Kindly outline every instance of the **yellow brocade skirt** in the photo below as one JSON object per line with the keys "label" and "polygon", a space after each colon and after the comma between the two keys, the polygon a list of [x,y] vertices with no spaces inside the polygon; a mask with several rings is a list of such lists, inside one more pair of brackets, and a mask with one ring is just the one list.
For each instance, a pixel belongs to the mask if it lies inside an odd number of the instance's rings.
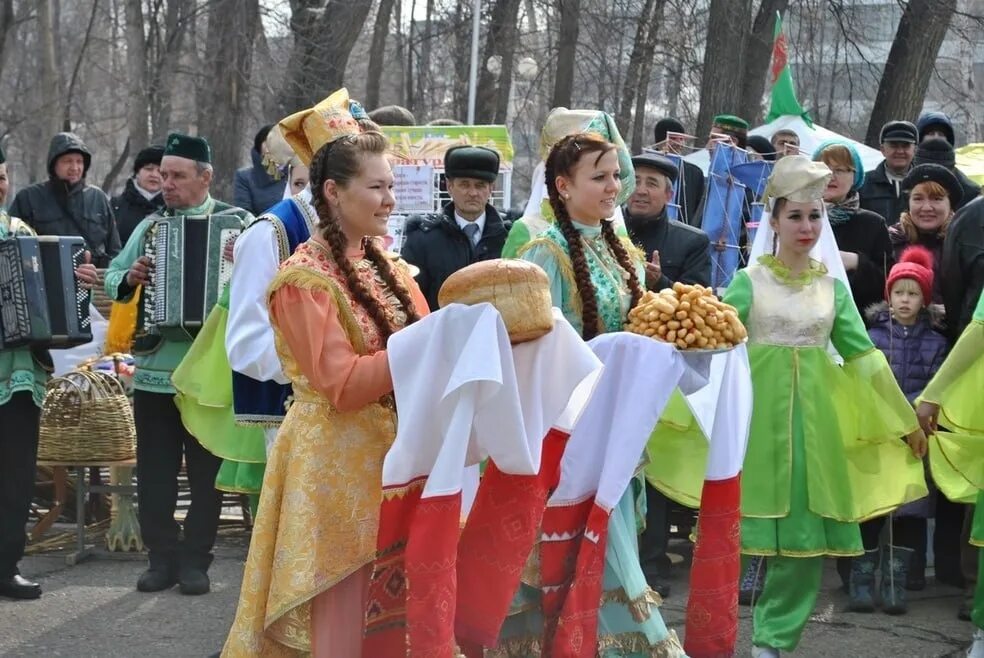
{"label": "yellow brocade skirt", "polygon": [[323,398],[310,393],[299,395],[295,388],[295,401],[288,411],[268,460],[236,615],[221,656],[226,657],[253,656],[273,657],[297,655],[311,651],[311,600],[374,560],[382,490],[381,481],[383,460],[396,435],[396,418],[391,397],[353,412],[339,413]]}

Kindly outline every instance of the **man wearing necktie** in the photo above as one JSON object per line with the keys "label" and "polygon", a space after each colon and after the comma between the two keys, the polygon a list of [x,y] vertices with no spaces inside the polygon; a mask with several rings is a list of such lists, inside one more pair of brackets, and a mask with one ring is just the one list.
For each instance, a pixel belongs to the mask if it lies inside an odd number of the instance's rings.
{"label": "man wearing necktie", "polygon": [[495,180],[498,176],[500,159],[496,151],[483,147],[463,145],[450,148],[444,158],[447,187],[451,200],[440,213],[412,217],[408,220],[406,241],[401,252],[401,257],[421,270],[416,278],[432,310],[438,309],[438,293],[445,280],[453,273],[475,262],[499,258],[509,227],[489,201]]}

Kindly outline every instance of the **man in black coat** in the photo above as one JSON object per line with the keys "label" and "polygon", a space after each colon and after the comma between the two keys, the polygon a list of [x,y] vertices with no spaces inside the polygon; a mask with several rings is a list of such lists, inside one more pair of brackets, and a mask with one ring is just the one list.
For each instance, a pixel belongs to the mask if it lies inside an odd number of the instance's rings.
{"label": "man in black coat", "polygon": [[90,167],[92,155],[81,139],[73,133],[63,132],[55,135],[50,141],[47,165],[49,180],[33,184],[20,190],[9,209],[9,214],[26,222],[39,236],[82,236],[91,255],[93,265],[106,268],[110,259],[119,253],[121,245],[109,198],[100,188],[86,183],[86,176]]}
{"label": "man in black coat", "polygon": [[626,227],[633,242],[646,253],[647,261],[647,288],[658,291],[679,282],[709,286],[711,277],[711,262],[708,236],[701,230],[666,217],[666,210],[678,172],[672,161],[657,154],[643,154],[632,157],[636,180],[636,188],[623,211]]}
{"label": "man in black coat", "polygon": [[[662,156],[648,153],[632,157],[635,174],[635,190],[623,211],[627,231],[634,244],[645,252],[647,257],[646,270],[646,284],[648,289],[657,291],[671,286],[676,282],[709,286],[711,277],[711,262],[708,236],[700,230],[680,222],[669,219],[666,215],[666,206],[672,197],[673,187],[678,171],[673,162]],[[647,581],[651,588],[662,596],[668,596],[670,588],[666,581],[671,564],[667,552],[669,536],[669,512],[672,501],[647,483],[647,526],[640,538],[640,561]]]}
{"label": "man in black coat", "polygon": [[489,202],[493,184],[499,173],[499,155],[492,149],[466,145],[452,147],[446,153],[444,159],[447,190],[453,200],[445,205],[442,212],[424,216],[415,216],[408,219],[406,230],[406,239],[401,252],[402,257],[420,270],[416,279],[432,311],[438,308],[438,293],[445,280],[453,273],[475,262],[500,258],[509,227]]}
{"label": "man in black coat", "polygon": [[880,133],[881,151],[885,158],[875,169],[865,173],[865,182],[859,192],[861,208],[874,212],[881,216],[889,226],[899,223],[900,214],[908,208],[908,196],[902,191],[902,182],[912,166],[918,134],[916,126],[907,121],[890,121],[884,125]]}
{"label": "man in black coat", "polygon": [[141,150],[134,160],[132,177],[128,179],[121,194],[111,199],[111,203],[118,228],[121,244],[125,244],[136,226],[145,218],[165,207],[161,191],[162,185],[160,166],[164,151],[164,146],[154,145]]}

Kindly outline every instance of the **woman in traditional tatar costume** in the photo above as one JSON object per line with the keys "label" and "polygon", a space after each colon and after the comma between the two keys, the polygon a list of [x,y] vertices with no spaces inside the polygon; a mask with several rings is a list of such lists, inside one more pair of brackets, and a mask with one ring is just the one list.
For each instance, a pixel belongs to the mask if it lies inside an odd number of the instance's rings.
{"label": "woman in traditional tatar costume", "polygon": [[290,656],[304,654],[347,658],[360,656],[367,593],[376,546],[383,459],[395,436],[396,419],[385,345],[388,336],[427,312],[426,302],[404,264],[387,256],[379,245],[395,202],[391,189],[393,177],[385,156],[388,140],[377,131],[341,137],[320,148],[310,165],[311,187],[319,219],[318,232],[286,261],[270,286],[269,303],[278,352],[293,387],[293,400],[269,458],[236,616],[222,656]]}
{"label": "woman in traditional tatar costume", "polygon": [[[788,156],[778,162],[766,188],[770,211],[761,224],[752,252],[753,264],[737,273],[723,300],[736,307],[749,333],[748,346],[754,393],[752,424],[742,477],[742,551],[748,555],[767,556],[766,584],[754,611],[753,656],[770,657],[795,648],[815,603],[820,586],[824,556],[856,556],[863,552],[858,522],[884,513],[927,494],[920,460],[926,450],[926,439],[883,354],[873,346],[852,298],[824,210],[823,192],[831,175],[830,169],[803,156]],[[846,364],[839,368],[827,348],[831,343]],[[828,275],[828,264],[841,278]],[[909,448],[899,438],[907,437]]]}
{"label": "woman in traditional tatar costume", "polygon": [[[587,341],[601,333],[621,331],[629,311],[643,294],[644,264],[641,256],[628,241],[617,237],[611,220],[622,186],[620,178],[632,177],[632,171],[621,168],[616,146],[594,133],[579,133],[563,138],[551,150],[545,164],[546,189],[555,223],[520,251],[521,257],[542,267],[550,277],[552,302]],[[685,655],[676,635],[667,629],[658,610],[658,596],[649,589],[638,560],[636,501],[642,491],[641,481],[631,484],[612,513],[608,528],[602,602],[599,610],[597,650],[599,657],[630,656],[676,657]],[[503,626],[498,648],[486,652],[486,657],[539,657],[544,621],[540,603],[540,572],[535,558],[529,564],[513,606]]]}
{"label": "woman in traditional tatar costume", "polygon": [[[984,434],[984,409],[981,405],[981,392],[984,388],[984,295],[981,295],[973,316],[941,368],[924,391],[917,408],[920,422],[927,433],[937,433],[937,422],[955,434],[945,432],[934,435],[930,449],[930,461],[934,480],[942,492],[955,502],[976,502],[970,541],[975,546],[984,547]],[[973,601],[971,619],[975,627],[972,645],[967,658],[984,658],[984,550],[979,550],[978,576]]]}

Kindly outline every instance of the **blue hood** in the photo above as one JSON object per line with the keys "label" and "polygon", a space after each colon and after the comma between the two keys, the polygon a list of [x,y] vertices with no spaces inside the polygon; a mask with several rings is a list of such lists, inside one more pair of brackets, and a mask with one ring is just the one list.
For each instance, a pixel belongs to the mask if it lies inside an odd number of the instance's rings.
{"label": "blue hood", "polygon": [[922,142],[925,132],[932,126],[940,127],[946,135],[947,140],[951,146],[955,146],[955,135],[953,126],[951,120],[945,113],[939,112],[924,112],[917,121],[917,126],[919,142]]}

